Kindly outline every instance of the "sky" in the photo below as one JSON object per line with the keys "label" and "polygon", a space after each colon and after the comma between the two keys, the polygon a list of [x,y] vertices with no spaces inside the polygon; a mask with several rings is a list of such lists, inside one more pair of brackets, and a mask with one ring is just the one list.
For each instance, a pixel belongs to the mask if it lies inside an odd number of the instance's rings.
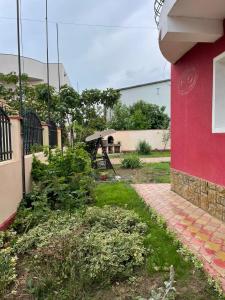
{"label": "sky", "polygon": [[[158,33],[154,19],[154,0],[48,0],[49,34],[49,54],[50,62],[57,62],[56,27],[55,22],[59,22],[60,56],[60,60],[64,65],[73,87],[82,90],[88,88],[95,88],[104,89],[109,87],[118,88],[170,78],[170,66],[162,56],[158,46]],[[23,55],[46,62],[45,13],[45,0],[21,0]],[[16,9],[16,0],[0,0],[0,53],[6,53],[17,54]],[[105,26],[90,26],[78,24],[99,25]]]}

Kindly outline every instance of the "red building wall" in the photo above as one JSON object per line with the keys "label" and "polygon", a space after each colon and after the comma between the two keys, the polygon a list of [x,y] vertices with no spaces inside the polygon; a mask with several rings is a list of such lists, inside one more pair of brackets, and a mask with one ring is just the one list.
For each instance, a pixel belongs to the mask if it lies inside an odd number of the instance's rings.
{"label": "red building wall", "polygon": [[212,134],[212,102],[213,70],[213,59],[220,54],[225,51],[225,36],[213,44],[203,43],[197,45],[191,50],[174,65],[172,67],[172,101],[171,105],[172,115],[172,120],[171,124],[172,134],[172,158],[171,167],[179,171],[182,171],[191,175],[196,176],[214,183],[225,186],[225,134]]}

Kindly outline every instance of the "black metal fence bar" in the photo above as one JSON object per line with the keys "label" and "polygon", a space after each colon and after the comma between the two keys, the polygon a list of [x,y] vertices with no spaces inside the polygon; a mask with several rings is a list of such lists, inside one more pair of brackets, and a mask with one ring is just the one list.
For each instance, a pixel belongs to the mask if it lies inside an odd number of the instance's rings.
{"label": "black metal fence bar", "polygon": [[24,151],[26,155],[31,153],[32,151],[32,147],[37,145],[42,146],[43,144],[43,131],[42,127],[41,122],[37,114],[31,111],[28,111],[24,113],[23,118],[23,122],[24,142]]}
{"label": "black metal fence bar", "polygon": [[52,148],[56,147],[58,144],[57,128],[56,124],[52,121],[50,121],[48,125],[49,129],[49,146]]}
{"label": "black metal fence bar", "polygon": [[0,107],[0,161],[12,160],[12,152],[11,133],[11,125],[10,120],[6,113],[2,107]]}
{"label": "black metal fence bar", "polygon": [[158,27],[159,25],[159,21],[163,5],[166,0],[155,0],[154,5],[155,17],[155,21],[157,25]]}

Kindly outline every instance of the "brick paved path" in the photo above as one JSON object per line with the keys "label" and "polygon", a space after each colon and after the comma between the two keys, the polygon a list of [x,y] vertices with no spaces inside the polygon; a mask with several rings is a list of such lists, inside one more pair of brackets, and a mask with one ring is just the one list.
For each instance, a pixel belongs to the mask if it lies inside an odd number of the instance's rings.
{"label": "brick paved path", "polygon": [[223,290],[225,291],[225,224],[210,215],[201,209],[195,206],[170,190],[170,184],[137,184],[133,186],[141,197],[160,215],[165,219],[170,229],[176,233],[178,238],[186,245],[187,245],[192,252],[203,262],[205,270],[214,278],[221,282]]}
{"label": "brick paved path", "polygon": [[[147,157],[145,158],[140,158],[140,160],[144,163],[155,163],[166,162],[170,162],[171,158],[169,157]],[[120,164],[122,159],[124,158],[112,158],[110,159],[113,165],[114,164]]]}

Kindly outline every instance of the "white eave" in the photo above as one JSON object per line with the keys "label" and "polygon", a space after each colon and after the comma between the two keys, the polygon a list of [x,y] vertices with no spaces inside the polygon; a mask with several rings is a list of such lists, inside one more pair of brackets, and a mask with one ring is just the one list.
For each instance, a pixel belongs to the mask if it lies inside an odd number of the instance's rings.
{"label": "white eave", "polygon": [[224,35],[223,22],[225,18],[225,0],[165,0],[161,13],[159,25],[159,43],[160,49],[165,58],[171,63],[175,63],[186,53],[199,42],[213,43]]}

